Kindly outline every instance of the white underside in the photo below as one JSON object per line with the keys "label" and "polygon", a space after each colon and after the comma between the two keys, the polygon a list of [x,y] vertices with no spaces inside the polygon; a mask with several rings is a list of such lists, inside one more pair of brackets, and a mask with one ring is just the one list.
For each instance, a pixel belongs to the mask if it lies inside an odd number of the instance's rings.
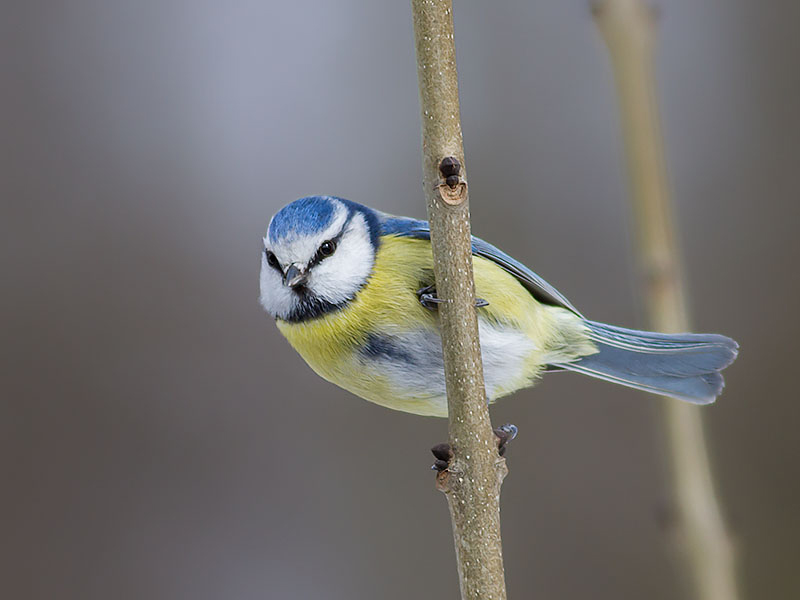
{"label": "white underside", "polygon": [[[447,405],[441,339],[437,330],[420,329],[415,331],[392,333],[392,339],[402,351],[407,353],[414,360],[398,360],[394,356],[363,357],[362,368],[368,371],[365,375],[387,380],[392,387],[393,395],[391,399],[372,399],[382,404],[391,404],[391,409],[408,410],[402,405],[409,403],[416,405],[415,413],[421,400],[428,406],[428,414],[443,416],[447,414]],[[518,330],[502,326],[479,319],[479,331],[487,399],[491,401],[508,392],[511,382],[523,380],[531,373],[530,356],[535,347],[531,339]]]}

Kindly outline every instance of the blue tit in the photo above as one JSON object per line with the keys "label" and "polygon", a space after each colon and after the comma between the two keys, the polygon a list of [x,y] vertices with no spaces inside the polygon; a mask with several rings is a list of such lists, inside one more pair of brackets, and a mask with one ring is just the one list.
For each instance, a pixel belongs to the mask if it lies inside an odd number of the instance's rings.
{"label": "blue tit", "polygon": [[[264,241],[260,278],[260,301],[289,342],[319,376],[367,400],[397,410],[423,415],[448,416],[439,322],[436,304],[429,225],[424,221],[388,215],[344,199],[323,195],[299,199],[282,208],[271,220]],[[544,371],[569,370],[618,384],[699,404],[712,403],[723,388],[722,370],[736,358],[738,345],[731,338],[712,334],[664,334],[626,329],[587,320],[561,293],[521,263],[481,239],[473,238],[472,246],[480,341],[487,398],[490,402],[535,383]]]}

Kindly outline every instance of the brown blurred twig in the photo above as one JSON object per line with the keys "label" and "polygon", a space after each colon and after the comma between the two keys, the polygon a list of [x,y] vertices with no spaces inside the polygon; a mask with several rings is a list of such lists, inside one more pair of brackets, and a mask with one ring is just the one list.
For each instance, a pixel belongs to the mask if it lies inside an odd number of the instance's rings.
{"label": "brown blurred twig", "polygon": [[412,0],[412,5],[421,107],[424,187],[430,223],[437,296],[446,301],[439,306],[449,413],[449,440],[454,454],[448,469],[437,475],[437,487],[446,494],[452,521],[462,599],[506,599],[501,544],[499,506],[500,488],[507,471],[504,459],[498,456],[496,439],[491,427],[485,395],[475,302],[469,212],[461,130],[451,0]]}
{"label": "brown blurred twig", "polygon": [[[680,260],[672,217],[656,98],[653,56],[655,21],[652,9],[642,0],[600,0],[594,7],[596,21],[609,49],[618,91],[640,260],[649,321],[652,328],[666,332],[682,332],[690,329]],[[675,517],[676,534],[694,587],[694,597],[698,600],[736,600],[738,596],[734,551],[714,486],[699,407],[665,399],[662,405]]]}

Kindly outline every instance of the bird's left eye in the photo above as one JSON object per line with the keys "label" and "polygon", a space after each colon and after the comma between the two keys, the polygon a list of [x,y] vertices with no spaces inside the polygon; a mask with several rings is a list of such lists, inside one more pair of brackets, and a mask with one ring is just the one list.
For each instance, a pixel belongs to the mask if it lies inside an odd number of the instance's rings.
{"label": "bird's left eye", "polygon": [[325,257],[331,256],[335,252],[336,248],[336,243],[331,240],[323,242],[319,248],[319,252],[320,256]]}
{"label": "bird's left eye", "polygon": [[274,253],[268,250],[265,250],[266,259],[269,265],[274,268],[280,268],[277,258]]}

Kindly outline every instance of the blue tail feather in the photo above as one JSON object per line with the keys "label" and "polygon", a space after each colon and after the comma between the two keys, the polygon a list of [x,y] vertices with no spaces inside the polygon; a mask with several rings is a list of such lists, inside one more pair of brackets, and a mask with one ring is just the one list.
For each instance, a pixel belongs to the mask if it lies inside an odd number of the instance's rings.
{"label": "blue tail feather", "polygon": [[632,330],[586,320],[585,322],[598,349],[597,353],[569,363],[562,363],[553,366],[582,373],[616,383],[650,392],[673,397],[697,404],[712,403],[723,389],[724,381],[720,372],[736,358],[738,347],[735,341],[722,335],[681,333],[669,334]]}

